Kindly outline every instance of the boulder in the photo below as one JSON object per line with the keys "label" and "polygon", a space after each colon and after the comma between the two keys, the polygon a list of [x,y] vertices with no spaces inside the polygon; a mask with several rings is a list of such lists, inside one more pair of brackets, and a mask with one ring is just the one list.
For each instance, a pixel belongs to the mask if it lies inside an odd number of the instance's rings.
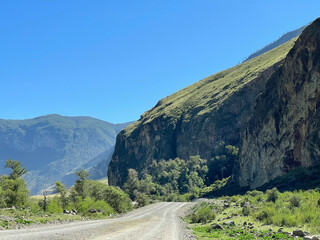
{"label": "boulder", "polygon": [[302,240],[312,240],[312,236],[306,236],[302,238],[304,239]]}
{"label": "boulder", "polygon": [[231,226],[235,226],[235,222],[232,220],[229,221],[225,222],[224,221],[223,225]]}
{"label": "boulder", "polygon": [[96,209],[92,208],[87,211],[90,213],[97,213],[98,211]]}
{"label": "boulder", "polygon": [[302,231],[302,230],[298,229],[295,230],[294,229],[292,235],[294,236],[303,237],[307,235]]}
{"label": "boulder", "polygon": [[220,224],[214,223],[210,226],[211,230],[217,230],[218,229],[219,230],[223,230],[224,229]]}

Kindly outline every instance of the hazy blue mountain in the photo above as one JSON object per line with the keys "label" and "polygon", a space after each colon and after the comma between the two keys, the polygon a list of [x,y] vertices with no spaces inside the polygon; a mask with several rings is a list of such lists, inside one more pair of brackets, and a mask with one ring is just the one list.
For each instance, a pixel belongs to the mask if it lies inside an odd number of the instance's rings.
{"label": "hazy blue mountain", "polygon": [[[33,195],[53,185],[55,181],[62,180],[68,185],[72,184],[74,177],[74,172],[81,168],[90,169],[104,160],[104,165],[108,166],[108,156],[113,152],[116,136],[125,127],[130,123],[118,124],[114,124],[89,117],[66,117],[55,114],[24,120],[0,120],[0,173],[6,173],[7,170],[3,168],[5,161],[10,158],[21,161],[29,171],[25,177],[28,187]],[[106,176],[107,169],[96,176],[93,171],[91,178],[98,178]]]}
{"label": "hazy blue mountain", "polygon": [[299,36],[306,27],[307,25],[293,31],[291,31],[281,36],[280,38],[264,47],[261,49],[255,52],[245,59],[244,61],[247,61],[258,56],[275,48],[289,41],[294,38]]}

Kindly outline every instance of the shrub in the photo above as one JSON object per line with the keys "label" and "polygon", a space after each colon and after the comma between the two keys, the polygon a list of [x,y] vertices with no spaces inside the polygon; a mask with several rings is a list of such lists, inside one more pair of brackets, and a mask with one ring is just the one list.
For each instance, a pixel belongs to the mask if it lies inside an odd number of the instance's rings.
{"label": "shrub", "polygon": [[271,190],[267,190],[266,192],[268,197],[267,196],[267,201],[270,201],[275,203],[277,200],[279,196],[278,195],[279,192],[278,192],[277,188],[272,188]]}
{"label": "shrub", "polygon": [[48,204],[46,209],[48,212],[55,213],[62,213],[63,211],[63,210],[60,204],[59,198],[55,197],[56,198],[51,199]]}
{"label": "shrub", "polygon": [[84,199],[77,204],[77,211],[85,215],[90,214],[87,212],[91,209],[94,209],[101,213],[105,215],[108,215],[114,213],[114,211],[110,205],[104,201],[102,200],[95,201],[95,200],[89,197],[88,197]]}
{"label": "shrub", "polygon": [[242,214],[245,216],[249,216],[251,211],[249,207],[245,206],[242,208]]}
{"label": "shrub", "polygon": [[166,197],[166,201],[171,202],[177,202],[179,198],[179,194],[173,193],[170,194]]}
{"label": "shrub", "polygon": [[253,197],[262,195],[264,193],[262,191],[254,190],[252,191],[248,191],[247,193],[248,195]]}
{"label": "shrub", "polygon": [[192,214],[190,216],[190,221],[193,223],[206,223],[211,221],[215,219],[216,215],[215,214],[209,205],[205,204],[204,204],[198,208],[196,208]]}
{"label": "shrub", "polygon": [[144,194],[140,193],[136,195],[136,200],[138,207],[141,207],[149,204],[149,200],[147,196]]}
{"label": "shrub", "polygon": [[271,216],[270,212],[266,211],[262,210],[264,211],[262,211],[259,213],[258,214],[256,218],[260,221],[264,221],[268,223],[271,221]]}
{"label": "shrub", "polygon": [[128,195],[121,190],[120,188],[116,187],[106,186],[102,193],[103,199],[104,200],[117,212],[120,213],[124,213],[129,211],[132,210],[132,202]]}
{"label": "shrub", "polygon": [[290,199],[289,201],[292,208],[293,207],[300,207],[300,201],[301,201],[300,197],[299,197],[295,195],[293,195]]}

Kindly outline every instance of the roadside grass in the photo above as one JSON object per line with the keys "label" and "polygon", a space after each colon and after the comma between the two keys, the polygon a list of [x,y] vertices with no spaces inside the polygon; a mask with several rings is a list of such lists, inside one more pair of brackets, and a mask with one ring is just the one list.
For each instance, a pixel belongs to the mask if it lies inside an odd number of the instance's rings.
{"label": "roadside grass", "polygon": [[[319,189],[309,190],[301,190],[297,191],[280,193],[275,189],[264,192],[255,190],[249,191],[243,195],[236,195],[229,197],[222,197],[198,203],[194,208],[192,213],[185,219],[190,225],[198,239],[292,239],[294,238],[287,235],[277,231],[287,232],[291,232],[295,229],[300,229],[315,234],[320,233],[320,207],[318,203],[320,196]],[[210,209],[215,216],[214,221],[205,217],[211,215],[198,210],[202,208]],[[202,214],[204,219],[200,222],[194,221],[194,214]],[[236,224],[233,226],[223,225],[227,222],[232,220]],[[224,229],[214,229],[214,224],[219,224]],[[200,215],[199,219],[202,219]],[[269,231],[271,227],[272,231]]]}
{"label": "roadside grass", "polygon": [[[80,207],[83,208],[86,214],[74,214],[76,215],[62,213],[62,209],[57,210],[54,207],[45,211],[37,204],[39,200],[43,199],[43,196],[31,196],[27,205],[23,208],[6,208],[0,209],[0,230],[7,229],[11,229],[22,228],[31,224],[61,223],[85,220],[105,219],[110,218],[110,216],[114,214],[114,210],[106,203],[101,201],[95,202],[95,208],[99,211],[95,213],[88,213],[88,211],[91,207],[92,201],[88,200],[82,202]],[[55,201],[54,199],[57,199],[57,194],[53,194],[47,196],[51,203]],[[66,209],[71,210],[76,207],[69,205]],[[99,205],[102,210],[100,212]]]}
{"label": "roadside grass", "polygon": [[51,223],[66,222],[84,220],[83,216],[78,215],[74,215],[59,213],[52,213],[44,212],[35,202],[31,202],[24,208],[20,208],[14,209],[10,208],[4,209],[0,209],[0,229],[11,229],[20,228],[32,224],[40,224]]}

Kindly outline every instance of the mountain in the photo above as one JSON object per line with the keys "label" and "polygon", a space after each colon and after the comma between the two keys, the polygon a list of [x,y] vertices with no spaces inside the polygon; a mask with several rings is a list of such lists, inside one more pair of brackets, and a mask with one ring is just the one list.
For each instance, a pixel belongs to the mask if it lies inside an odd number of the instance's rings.
{"label": "mountain", "polygon": [[133,168],[141,172],[154,160],[179,158],[186,159],[194,155],[199,155],[203,158],[210,159],[215,155],[215,149],[223,142],[237,147],[241,144],[240,134],[252,112],[255,101],[260,94],[264,90],[266,81],[271,75],[282,63],[286,55],[292,47],[296,38],[268,52],[234,67],[210,76],[159,101],[154,108],[144,113],[139,120],[129,126],[118,134],[114,153],[110,163],[108,173],[109,183],[113,185],[122,185],[126,180],[127,168]]}
{"label": "mountain", "polygon": [[320,134],[318,130],[319,122],[319,90],[319,41],[318,37],[320,30],[318,19],[304,30],[299,38],[294,38],[275,48],[234,67],[210,76],[159,101],[156,106],[142,115],[139,120],[129,126],[118,134],[114,153],[108,169],[109,185],[123,185],[127,178],[127,169],[132,168],[143,173],[153,161],[166,160],[176,158],[188,159],[192,156],[199,155],[206,160],[212,158],[222,142],[238,147],[240,151],[238,159],[233,167],[232,179],[241,187],[256,188],[301,166],[311,166],[319,161],[320,150],[319,146]]}
{"label": "mountain", "polygon": [[[6,173],[7,170],[3,168],[5,160],[9,158],[20,161],[29,170],[25,178],[28,187],[32,194],[40,193],[44,189],[53,185],[55,181],[62,180],[68,185],[73,183],[75,171],[82,168],[89,169],[97,165],[108,157],[113,151],[114,146],[117,133],[130,123],[114,124],[89,117],[66,117],[55,114],[24,120],[0,120],[0,173]],[[101,177],[101,173],[99,176],[91,175],[92,178]],[[106,177],[106,169],[104,173]]]}
{"label": "mountain", "polygon": [[241,152],[236,174],[236,178],[240,185],[255,188],[262,185],[299,167],[306,167],[317,166],[320,162],[320,19],[317,19],[313,24],[307,27],[296,42],[294,47],[289,52],[282,66],[268,79],[265,90],[258,99],[250,121],[243,134],[242,141]]}
{"label": "mountain", "polygon": [[243,61],[247,61],[258,56],[275,48],[289,41],[294,38],[298,37],[306,27],[307,26],[304,26],[300,28],[293,31],[291,31],[287,33],[282,36],[277,40],[259,50],[252,54]]}

